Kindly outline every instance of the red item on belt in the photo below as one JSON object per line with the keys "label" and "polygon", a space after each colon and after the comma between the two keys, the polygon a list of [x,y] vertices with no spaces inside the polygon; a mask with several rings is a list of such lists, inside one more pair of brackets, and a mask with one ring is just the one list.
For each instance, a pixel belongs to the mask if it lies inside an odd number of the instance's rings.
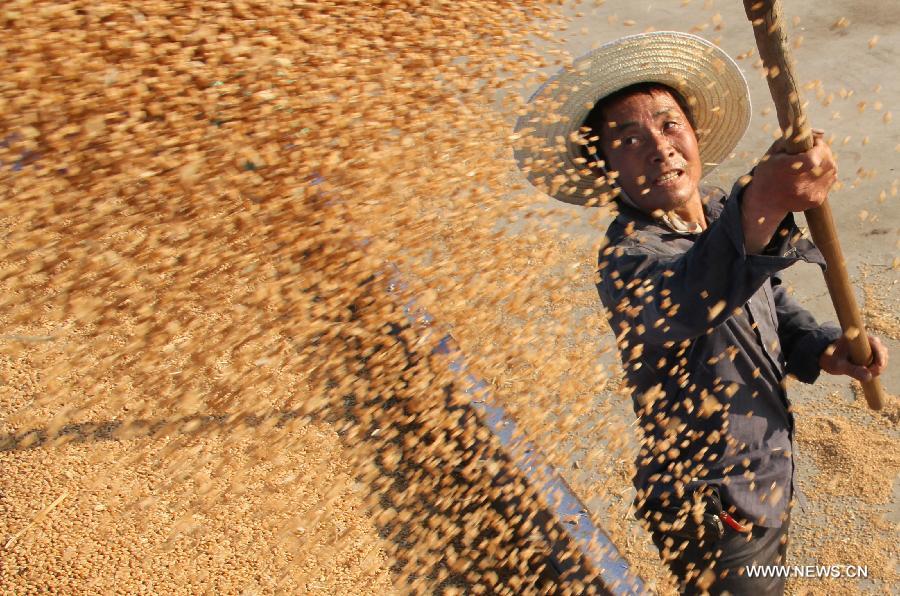
{"label": "red item on belt", "polygon": [[749,530],[739,523],[729,514],[725,510],[719,513],[720,519],[729,526],[733,529],[738,532],[748,532]]}

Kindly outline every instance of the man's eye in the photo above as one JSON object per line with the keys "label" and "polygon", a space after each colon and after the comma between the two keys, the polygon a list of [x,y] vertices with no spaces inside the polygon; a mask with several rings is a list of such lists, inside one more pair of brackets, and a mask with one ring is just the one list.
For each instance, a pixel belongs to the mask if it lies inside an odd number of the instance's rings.
{"label": "man's eye", "polygon": [[680,124],[676,121],[666,121],[664,124],[664,130],[667,130],[678,126]]}
{"label": "man's eye", "polygon": [[622,144],[628,146],[637,144],[639,140],[636,136],[630,136],[622,139]]}

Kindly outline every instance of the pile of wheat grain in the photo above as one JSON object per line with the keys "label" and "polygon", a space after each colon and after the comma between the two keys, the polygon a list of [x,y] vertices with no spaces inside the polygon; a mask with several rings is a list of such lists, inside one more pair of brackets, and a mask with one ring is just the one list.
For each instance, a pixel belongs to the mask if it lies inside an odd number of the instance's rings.
{"label": "pile of wheat grain", "polygon": [[[542,585],[525,549],[501,547],[507,530],[483,502],[500,497],[480,464],[484,438],[451,407],[468,399],[445,366],[428,355],[437,339],[410,325],[402,306],[412,295],[451,329],[474,363],[539,441],[550,419],[564,433],[587,408],[560,408],[558,391],[590,395],[606,380],[574,351],[543,340],[575,308],[570,297],[548,304],[546,298],[585,276],[554,232],[526,220],[522,235],[503,234],[497,226],[514,223],[535,195],[510,195],[509,123],[522,100],[497,95],[547,63],[531,47],[535,31],[545,37],[560,19],[541,2],[198,2],[150,0],[143,2],[6,2],[1,10],[4,75],[0,83],[0,284],[3,465],[0,585],[17,593],[50,588],[71,591],[288,591],[377,592],[397,586],[523,590]],[[452,527],[441,515],[462,503],[471,504],[467,528]],[[387,290],[393,265],[405,275],[406,289],[393,296]],[[548,309],[541,322],[509,323],[538,306]],[[474,465],[469,484],[451,476]],[[562,275],[547,275],[556,262]]]}

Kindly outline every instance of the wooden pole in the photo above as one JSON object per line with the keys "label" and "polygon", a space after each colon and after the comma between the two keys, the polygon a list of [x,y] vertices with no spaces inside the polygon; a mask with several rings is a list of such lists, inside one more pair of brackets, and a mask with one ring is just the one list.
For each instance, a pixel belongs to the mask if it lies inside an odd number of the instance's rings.
{"label": "wooden pole", "polygon": [[[800,153],[811,149],[814,142],[811,129],[807,120],[792,67],[792,58],[783,24],[780,0],[744,0],[745,11],[753,26],[758,49],[764,65],[768,70],[767,80],[774,102],[788,153]],[[850,355],[853,362],[860,365],[869,363],[873,357],[840,246],[828,199],[819,207],[806,211],[805,216],[814,242],[823,255],[827,264],[825,280],[841,326],[850,343]],[[861,384],[868,404],[872,410],[882,409],[885,399],[880,382],[877,378]]]}

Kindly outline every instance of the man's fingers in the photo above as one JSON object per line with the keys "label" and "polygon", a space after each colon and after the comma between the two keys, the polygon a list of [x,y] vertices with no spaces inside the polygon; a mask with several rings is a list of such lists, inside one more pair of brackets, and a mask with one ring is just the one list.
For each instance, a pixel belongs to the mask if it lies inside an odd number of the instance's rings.
{"label": "man's fingers", "polygon": [[823,175],[836,175],[836,164],[829,153],[813,149],[808,152],[794,155],[786,154],[781,154],[776,157],[779,159],[785,160],[790,166],[791,171],[799,174],[812,173],[815,177],[819,177]]}
{"label": "man's fingers", "polygon": [[849,349],[849,342],[845,337],[841,337],[838,341],[833,344],[834,349],[830,356],[832,370],[831,373],[837,375],[845,375],[860,381],[867,381],[871,379],[871,374],[866,366],[854,364],[850,358]]}
{"label": "man's fingers", "polygon": [[869,336],[869,342],[872,354],[872,361],[867,368],[873,376],[877,376],[881,374],[883,370],[887,367],[888,359],[888,352],[886,347],[876,336]]}
{"label": "man's fingers", "polygon": [[863,382],[867,382],[873,380],[873,374],[867,368],[853,365],[851,374],[849,375],[859,381]]}
{"label": "man's fingers", "polygon": [[869,342],[872,354],[872,362],[867,366],[857,365],[852,362],[849,355],[849,341],[844,335],[825,349],[822,355],[822,369],[836,375],[846,375],[862,382],[867,382],[880,375],[887,366],[888,352],[883,343],[876,337],[869,335]]}

